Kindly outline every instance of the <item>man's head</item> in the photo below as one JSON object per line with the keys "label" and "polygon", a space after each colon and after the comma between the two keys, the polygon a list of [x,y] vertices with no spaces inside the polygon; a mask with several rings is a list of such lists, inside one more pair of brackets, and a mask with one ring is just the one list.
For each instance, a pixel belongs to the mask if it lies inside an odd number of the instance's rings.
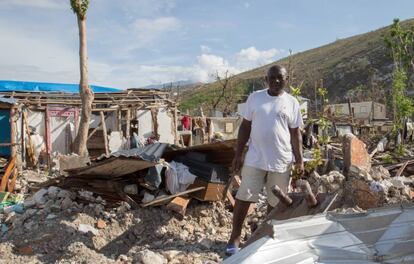
{"label": "man's head", "polygon": [[267,73],[266,80],[267,84],[268,82],[270,92],[276,94],[280,93],[280,91],[284,89],[287,83],[288,77],[287,71],[285,67],[279,65],[275,65],[271,67],[270,67]]}

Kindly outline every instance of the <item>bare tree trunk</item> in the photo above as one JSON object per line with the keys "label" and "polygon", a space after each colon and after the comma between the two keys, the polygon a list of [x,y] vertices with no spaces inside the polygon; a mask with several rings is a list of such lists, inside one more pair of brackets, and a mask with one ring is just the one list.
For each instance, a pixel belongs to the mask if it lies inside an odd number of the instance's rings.
{"label": "bare tree trunk", "polygon": [[94,97],[94,95],[88,84],[88,69],[87,46],[86,23],[86,16],[83,20],[78,14],[77,17],[79,33],[79,45],[80,67],[80,80],[79,91],[81,99],[82,105],[81,116],[80,123],[77,135],[74,142],[74,152],[82,156],[87,156],[87,142],[89,126],[90,121],[91,117],[92,104]]}

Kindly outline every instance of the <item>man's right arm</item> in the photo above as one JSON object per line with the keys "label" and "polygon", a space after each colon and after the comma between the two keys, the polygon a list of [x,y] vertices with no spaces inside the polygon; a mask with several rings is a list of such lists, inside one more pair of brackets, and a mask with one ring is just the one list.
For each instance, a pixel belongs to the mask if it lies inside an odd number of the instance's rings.
{"label": "man's right arm", "polygon": [[243,119],[242,124],[241,124],[238,132],[238,136],[236,149],[235,156],[233,162],[233,172],[237,172],[240,170],[242,163],[241,158],[242,160],[242,156],[245,146],[250,138],[251,128],[251,121],[249,121],[245,119]]}

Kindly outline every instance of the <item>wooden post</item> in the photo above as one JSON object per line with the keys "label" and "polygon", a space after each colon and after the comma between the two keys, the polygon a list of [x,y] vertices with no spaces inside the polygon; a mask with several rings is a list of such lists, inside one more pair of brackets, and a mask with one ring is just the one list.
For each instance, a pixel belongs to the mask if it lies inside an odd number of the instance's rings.
{"label": "wooden post", "polygon": [[130,149],[130,119],[131,109],[129,108],[127,109],[126,120],[126,133],[127,145],[127,149]]}
{"label": "wooden post", "polygon": [[10,130],[11,142],[10,140],[11,146],[10,148],[11,152],[11,157],[14,157],[16,154],[16,148],[15,144],[16,140],[16,129],[15,124],[16,126],[15,119],[15,114],[16,110],[13,106],[10,110]]}
{"label": "wooden post", "polygon": [[122,111],[120,108],[117,113],[118,113],[117,125],[118,129],[118,130],[121,134],[123,137],[122,124]]}
{"label": "wooden post", "polygon": [[46,151],[47,161],[48,168],[50,168],[51,163],[50,154],[50,150],[49,143],[51,138],[50,133],[49,119],[49,115],[48,106],[46,106],[45,113],[45,135],[44,135],[46,147]]}
{"label": "wooden post", "polygon": [[351,105],[351,101],[349,97],[348,98],[348,104],[349,114],[351,121],[351,131],[354,135],[355,134],[354,131],[354,124],[353,113]]}
{"label": "wooden post", "polygon": [[108,155],[109,155],[108,139],[106,126],[105,117],[103,111],[100,111],[101,122],[102,126],[104,140],[105,150],[105,154]]}
{"label": "wooden post", "polygon": [[45,128],[46,134],[45,136],[46,140],[46,151],[49,158],[47,159],[50,159],[50,155],[52,151],[52,145],[50,123],[50,119],[51,115],[48,107],[46,107],[45,116],[45,120],[46,130]]}
{"label": "wooden post", "polygon": [[174,131],[175,137],[174,144],[177,145],[179,144],[178,122],[178,117],[177,106],[174,106]]}

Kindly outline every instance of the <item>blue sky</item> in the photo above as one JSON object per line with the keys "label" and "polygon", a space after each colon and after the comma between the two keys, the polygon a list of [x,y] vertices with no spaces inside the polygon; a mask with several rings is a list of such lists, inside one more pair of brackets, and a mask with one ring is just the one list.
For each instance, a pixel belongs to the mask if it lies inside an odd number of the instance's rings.
{"label": "blue sky", "polygon": [[[339,38],[343,38],[377,29],[391,23],[393,18],[407,19],[413,17],[414,1],[410,0],[341,0],[295,0],[289,1],[267,0],[119,0],[91,0],[87,18],[90,72],[90,82],[94,84],[124,88],[182,80],[208,82],[217,71],[220,75],[227,70],[234,74],[269,63],[287,55],[290,48],[295,53],[332,42]],[[71,12],[69,0],[0,0],[0,79],[16,80],[77,83],[79,78],[78,61],[78,32],[75,15]]]}

